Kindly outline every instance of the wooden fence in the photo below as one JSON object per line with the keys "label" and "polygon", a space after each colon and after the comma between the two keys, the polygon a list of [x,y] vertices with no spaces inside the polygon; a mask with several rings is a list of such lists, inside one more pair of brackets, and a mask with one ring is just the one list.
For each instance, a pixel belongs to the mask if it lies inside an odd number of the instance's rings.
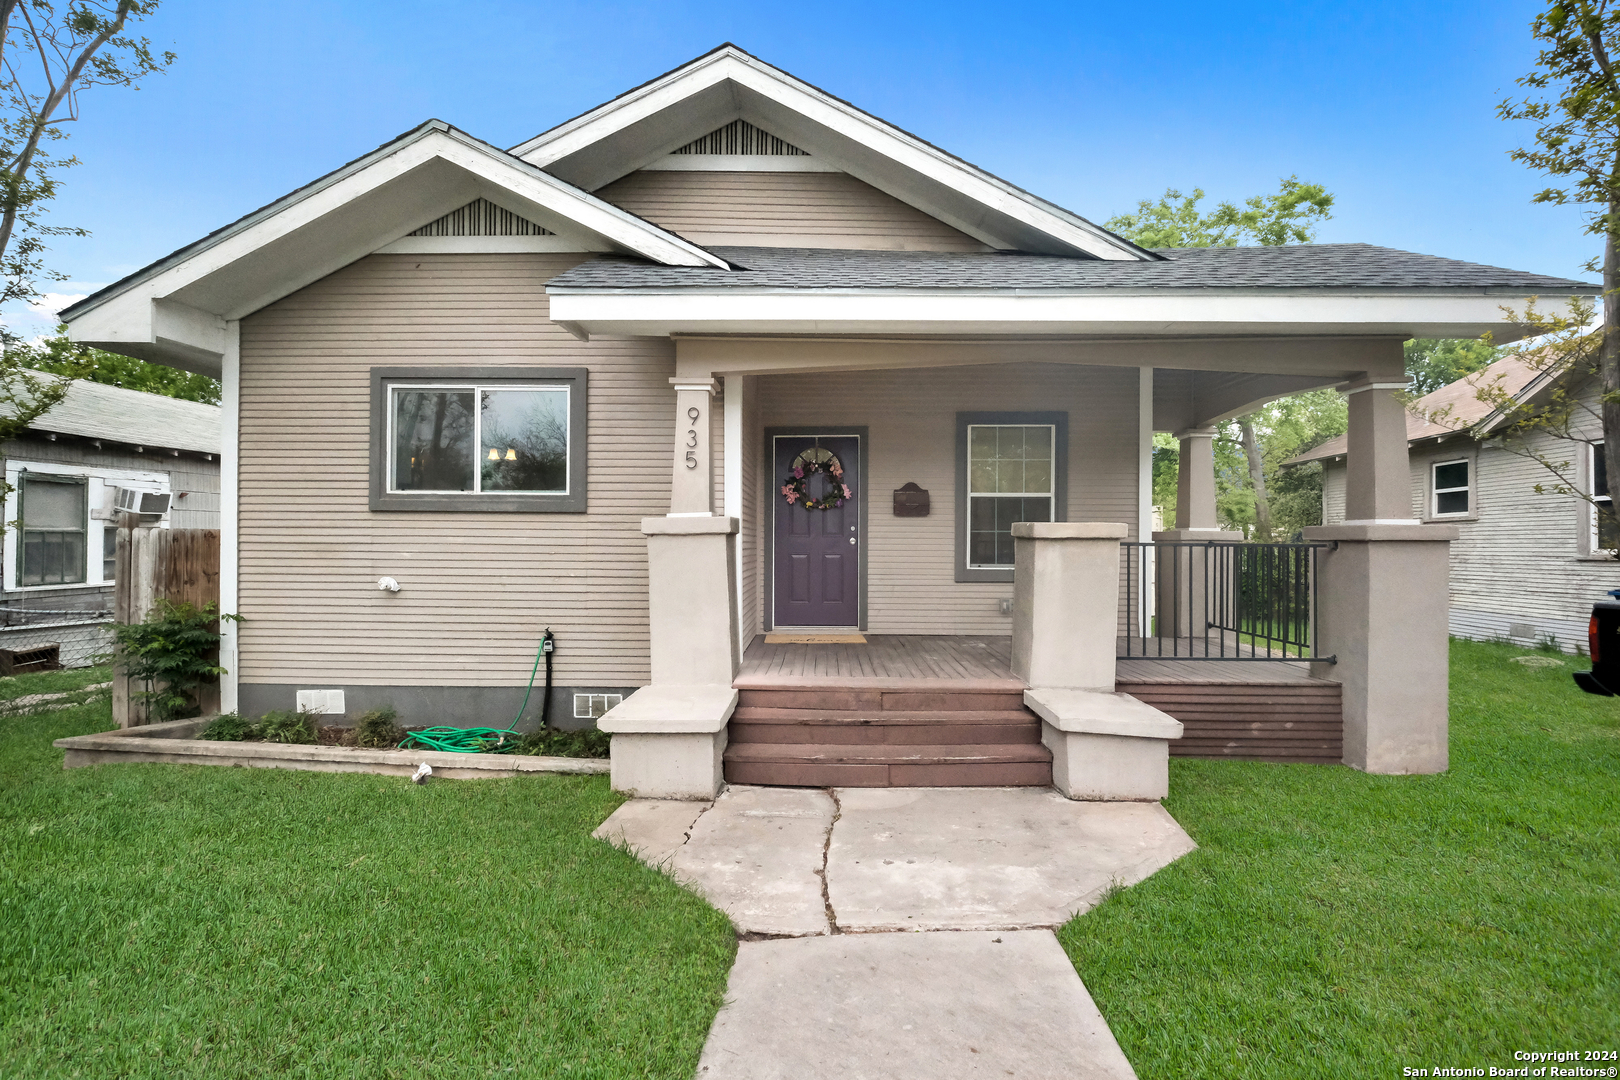
{"label": "wooden fence", "polygon": [[[114,622],[124,624],[144,621],[158,599],[197,605],[219,604],[220,533],[216,530],[181,530],[139,526],[127,515],[117,532]],[[146,707],[132,697],[131,679],[116,669],[113,678],[113,718],[120,727],[138,726],[147,722]],[[218,711],[217,687],[204,690],[203,712]]]}

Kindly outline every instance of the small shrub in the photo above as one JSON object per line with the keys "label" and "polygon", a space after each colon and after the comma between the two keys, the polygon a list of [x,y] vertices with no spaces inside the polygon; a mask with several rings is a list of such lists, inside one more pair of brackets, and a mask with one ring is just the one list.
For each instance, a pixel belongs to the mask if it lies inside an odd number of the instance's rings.
{"label": "small shrub", "polygon": [[239,620],[237,615],[218,615],[212,603],[199,608],[189,603],[175,604],[166,599],[158,599],[145,622],[113,625],[116,659],[130,677],[143,683],[146,688],[137,695],[147,705],[152,722],[162,722],[198,715],[201,687],[215,683],[226,670],[218,665],[219,620]]}
{"label": "small shrub", "polygon": [[404,733],[397,724],[397,711],[389,705],[382,708],[370,710],[358,717],[355,726],[356,744],[361,747],[382,749],[396,747],[404,737]]}
{"label": "small shrub", "polygon": [[583,758],[608,758],[611,735],[595,728],[588,728],[575,731],[565,731],[549,728],[543,728],[527,734],[519,748],[519,753],[532,755]]}
{"label": "small shrub", "polygon": [[259,738],[267,742],[290,744],[314,744],[318,741],[316,731],[316,714],[306,711],[278,710],[266,713],[257,721],[256,728]]}
{"label": "small shrub", "polygon": [[225,713],[215,718],[198,733],[197,739],[221,741],[243,741],[255,739],[256,735],[253,724],[236,713]]}

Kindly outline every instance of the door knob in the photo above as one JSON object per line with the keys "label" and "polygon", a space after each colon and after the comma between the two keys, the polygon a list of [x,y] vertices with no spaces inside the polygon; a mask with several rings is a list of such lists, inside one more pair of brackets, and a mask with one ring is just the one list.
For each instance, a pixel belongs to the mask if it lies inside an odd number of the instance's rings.
{"label": "door knob", "polygon": [[850,537],[848,542],[852,545],[856,545],[856,537]]}

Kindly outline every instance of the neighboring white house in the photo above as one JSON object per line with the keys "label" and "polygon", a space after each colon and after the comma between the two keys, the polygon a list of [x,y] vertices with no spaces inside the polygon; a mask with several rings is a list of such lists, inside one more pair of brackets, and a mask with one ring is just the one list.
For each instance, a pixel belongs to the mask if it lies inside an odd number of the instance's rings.
{"label": "neighboring white house", "polygon": [[[1510,356],[1417,400],[1407,418],[1413,513],[1421,522],[1457,524],[1461,537],[1451,545],[1450,631],[1455,637],[1508,640],[1527,645],[1553,638],[1564,651],[1584,650],[1591,604],[1620,586],[1620,566],[1609,553],[1616,542],[1589,501],[1550,490],[1559,482],[1541,463],[1504,444],[1500,434],[1504,417],[1478,394],[1481,386],[1497,384],[1517,401],[1531,403],[1550,389],[1553,380],[1517,356]],[[1580,491],[1607,499],[1597,412],[1599,388],[1591,378],[1574,383],[1577,398],[1592,411],[1579,410],[1576,443],[1540,432],[1524,445],[1555,462],[1566,462]],[[1344,520],[1346,439],[1341,435],[1288,463],[1324,462],[1323,523],[1331,526]]]}
{"label": "neighboring white house", "polygon": [[220,407],[86,381],[73,382],[64,400],[35,422],[25,435],[0,445],[9,492],[4,501],[5,530],[0,546],[0,649],[19,649],[47,640],[60,640],[64,664],[86,662],[103,644],[104,624],[111,618],[116,526],[114,502],[119,489],[169,495],[169,511],[154,523],[163,528],[218,529],[220,522]]}

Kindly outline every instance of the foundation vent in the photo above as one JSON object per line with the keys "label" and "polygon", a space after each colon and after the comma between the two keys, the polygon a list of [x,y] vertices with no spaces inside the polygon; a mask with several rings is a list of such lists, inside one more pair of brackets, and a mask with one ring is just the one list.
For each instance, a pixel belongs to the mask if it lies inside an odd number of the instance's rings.
{"label": "foundation vent", "polygon": [[623,694],[601,694],[579,693],[574,695],[574,718],[579,719],[598,719],[623,701]]}
{"label": "foundation vent", "polygon": [[773,156],[811,156],[801,149],[744,121],[739,119],[673,151],[677,155],[750,155]]}
{"label": "foundation vent", "polygon": [[345,691],[340,689],[323,689],[319,690],[298,690],[296,696],[297,710],[328,715],[342,716],[346,711]]}
{"label": "foundation vent", "polygon": [[408,234],[412,236],[438,237],[449,236],[531,236],[552,235],[549,231],[515,213],[480,198],[441,217]]}

